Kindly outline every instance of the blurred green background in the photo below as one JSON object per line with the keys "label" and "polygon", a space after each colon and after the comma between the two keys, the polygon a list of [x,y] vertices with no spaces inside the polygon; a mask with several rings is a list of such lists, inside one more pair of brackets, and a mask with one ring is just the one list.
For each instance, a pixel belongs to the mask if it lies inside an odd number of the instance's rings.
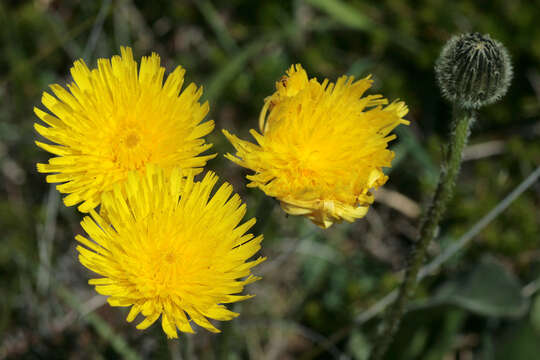
{"label": "blurred green background", "polygon": [[[0,359],[114,359],[118,358],[209,359],[365,359],[380,321],[381,299],[399,284],[408,249],[412,246],[421,211],[434,189],[449,124],[450,108],[438,94],[432,66],[446,40],[453,34],[474,31],[489,34],[506,45],[514,62],[515,76],[507,96],[497,104],[481,110],[468,146],[455,197],[429,254],[430,260],[442,254],[540,165],[540,2],[536,0],[415,0],[347,1],[339,0],[259,1],[240,0],[220,1],[105,1],[1,0],[0,11]],[[77,262],[74,235],[82,232],[76,208],[64,208],[56,191],[35,168],[35,163],[47,161],[49,155],[35,146],[33,106],[39,106],[41,94],[52,83],[67,84],[71,63],[80,57],[93,67],[97,58],[117,54],[121,45],[132,46],[137,59],[155,50],[169,71],[179,64],[187,69],[187,81],[203,85],[217,129],[208,137],[220,155],[207,166],[232,184],[249,206],[249,215],[261,217],[255,231],[264,233],[263,253],[269,259],[254,271],[265,278],[247,289],[257,297],[233,307],[242,316],[230,322],[217,324],[223,334],[210,334],[199,328],[196,336],[184,335],[177,341],[167,341],[158,324],[143,332],[125,322],[126,309],[112,308],[86,283],[91,274]],[[398,128],[399,139],[390,144],[396,154],[390,178],[365,219],[323,231],[301,217],[288,217],[259,191],[245,188],[247,172],[224,159],[222,154],[233,150],[220,132],[224,127],[246,139],[249,128],[255,128],[263,99],[274,91],[274,83],[292,63],[302,63],[312,77],[334,79],[343,74],[362,76],[372,74],[375,81],[371,92],[402,99],[410,106],[410,126]],[[540,353],[540,253],[540,185],[537,181],[458,253],[422,282],[387,359],[537,359]]]}

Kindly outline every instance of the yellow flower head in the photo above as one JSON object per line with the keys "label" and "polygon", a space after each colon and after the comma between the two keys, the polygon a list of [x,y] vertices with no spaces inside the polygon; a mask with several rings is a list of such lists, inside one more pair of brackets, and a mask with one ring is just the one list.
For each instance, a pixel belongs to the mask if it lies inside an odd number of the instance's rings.
{"label": "yellow flower head", "polygon": [[194,182],[192,176],[185,177],[178,168],[171,170],[169,177],[160,169],[149,165],[145,172],[129,172],[126,183],[115,185],[113,191],[105,193],[102,200],[102,216],[91,210],[81,223],[89,238],[78,235],[76,239],[84,246],[77,246],[81,264],[103,277],[89,280],[89,284],[94,285],[98,293],[109,296],[108,301],[111,306],[132,306],[126,320],[131,323],[140,312],[145,318],[136,328],[146,329],[161,316],[162,328],[169,338],[177,338],[177,328],[183,332],[193,332],[190,321],[213,332],[220,332],[206,319],[229,320],[239,315],[226,308],[223,304],[249,299],[253,295],[240,295],[245,285],[260,279],[251,274],[251,268],[262,262],[264,258],[248,261],[260,248],[262,236],[254,237],[246,232],[255,222],[254,218],[239,225],[247,209],[237,194],[231,197],[232,187],[226,182],[210,197],[218,178],[210,171],[201,182]]}
{"label": "yellow flower head", "polygon": [[381,168],[390,166],[394,153],[387,149],[388,142],[396,137],[388,133],[400,124],[409,124],[403,117],[409,112],[404,102],[395,102],[383,107],[389,102],[380,95],[361,96],[373,84],[369,77],[356,81],[351,77],[341,76],[335,84],[325,80],[320,84],[315,78],[309,79],[301,65],[291,66],[286,75],[276,83],[276,92],[266,99],[260,117],[260,133],[254,130],[250,131],[258,144],[244,141],[224,130],[225,134],[237,151],[236,156],[227,153],[227,159],[256,172],[246,177],[251,181],[247,186],[258,187],[268,195],[278,199],[284,211],[293,215],[305,215],[320,227],[327,228],[337,221],[345,220],[351,222],[364,216],[373,200],[370,189],[383,185],[387,179]]}
{"label": "yellow flower head", "polygon": [[37,171],[54,174],[47,176],[47,183],[62,183],[56,187],[60,192],[70,194],[63,199],[68,207],[80,203],[79,210],[85,213],[99,205],[102,193],[110,191],[115,183],[124,182],[129,171],[145,169],[146,164],[156,164],[165,169],[176,167],[200,169],[215,155],[197,156],[210,147],[202,137],[210,133],[214,127],[213,121],[200,123],[209,111],[208,103],[199,104],[202,90],[192,83],[182,91],[185,70],[178,66],[163,83],[165,69],[160,66],[160,57],[154,53],[149,57],[143,57],[139,68],[133,57],[131,49],[122,47],[120,56],[115,56],[110,59],[99,59],[97,69],[90,70],[82,60],[76,61],[70,70],[74,81],[67,86],[69,91],[56,84],[50,87],[55,97],[44,91],[41,102],[54,116],[35,107],[35,114],[49,126],[35,125],[36,131],[55,144],[48,144],[37,141],[38,146],[57,156],[50,159],[48,164],[37,164]]}

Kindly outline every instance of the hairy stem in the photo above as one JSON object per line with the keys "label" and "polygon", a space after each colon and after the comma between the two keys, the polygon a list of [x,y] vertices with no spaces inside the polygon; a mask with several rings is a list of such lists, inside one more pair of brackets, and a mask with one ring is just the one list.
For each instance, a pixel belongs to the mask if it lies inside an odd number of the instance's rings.
{"label": "hairy stem", "polygon": [[400,324],[408,300],[413,294],[416,288],[417,278],[418,273],[424,261],[426,252],[430,243],[436,235],[439,223],[444,213],[447,204],[452,196],[456,179],[460,169],[463,151],[470,133],[470,126],[475,118],[475,111],[454,107],[452,129],[448,150],[442,165],[437,189],[423,221],[420,226],[418,239],[408,258],[408,265],[405,273],[405,277],[400,287],[397,300],[385,314],[383,321],[383,329],[376,341],[370,360],[379,360],[383,358]]}

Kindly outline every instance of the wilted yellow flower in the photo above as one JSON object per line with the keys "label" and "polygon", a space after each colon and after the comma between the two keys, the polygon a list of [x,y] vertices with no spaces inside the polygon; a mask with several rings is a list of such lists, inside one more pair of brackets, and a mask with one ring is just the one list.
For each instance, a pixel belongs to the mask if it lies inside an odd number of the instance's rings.
{"label": "wilted yellow flower", "polygon": [[37,141],[38,146],[57,156],[50,159],[48,164],[37,164],[37,171],[54,174],[47,176],[47,183],[64,183],[56,187],[60,192],[70,194],[63,199],[68,207],[80,203],[79,210],[86,213],[100,203],[101,194],[112,189],[113,184],[125,181],[129,171],[145,169],[146,164],[156,164],[165,169],[177,166],[184,168],[200,168],[216,155],[197,156],[212,146],[202,138],[214,129],[213,121],[200,123],[209,111],[209,103],[199,104],[202,90],[192,83],[182,91],[185,70],[178,66],[163,83],[165,69],[160,66],[160,57],[156,54],[142,58],[140,68],[134,60],[131,49],[122,47],[121,56],[115,56],[110,59],[98,59],[98,69],[90,70],[82,60],[76,61],[70,71],[74,81],[67,86],[69,91],[56,84],[50,87],[56,98],[45,91],[41,102],[54,116],[35,107],[35,114],[50,127],[35,124],[35,129],[54,144],[48,144]]}
{"label": "wilted yellow flower", "polygon": [[254,237],[246,232],[255,222],[254,218],[239,225],[247,209],[237,194],[231,197],[232,187],[225,182],[211,197],[210,194],[218,179],[214,173],[208,173],[201,182],[194,182],[192,176],[185,177],[179,169],[173,169],[168,177],[161,169],[149,165],[146,172],[130,172],[126,183],[114,185],[114,190],[103,195],[101,216],[94,210],[80,223],[90,238],[79,236],[75,238],[84,246],[77,246],[81,264],[103,277],[89,280],[89,284],[94,285],[98,293],[109,296],[108,301],[111,306],[132,306],[126,320],[131,323],[140,312],[145,318],[136,328],[145,330],[161,316],[162,328],[169,338],[177,338],[177,328],[183,332],[193,332],[190,321],[213,332],[220,332],[206,319],[230,320],[238,315],[222,305],[248,299],[253,295],[240,295],[245,285],[260,279],[251,274],[251,268],[264,260],[264,258],[248,261],[260,248],[262,236]]}
{"label": "wilted yellow flower", "polygon": [[227,158],[240,165],[255,171],[255,175],[248,175],[249,187],[258,187],[268,195],[278,199],[284,211],[293,215],[305,215],[320,227],[327,228],[337,221],[346,220],[351,222],[364,216],[373,200],[370,189],[383,185],[388,179],[381,169],[390,166],[394,153],[387,149],[388,142],[397,136],[388,134],[399,124],[409,124],[403,118],[408,112],[407,106],[401,101],[382,107],[389,102],[380,95],[361,96],[373,84],[369,77],[356,81],[351,77],[341,76],[335,84],[325,80],[320,84],[315,78],[309,80],[307,74],[299,64],[291,67],[283,78],[276,83],[276,92],[266,99],[260,115],[260,133],[254,130],[249,131],[259,144],[244,141],[224,130],[225,134],[237,151],[236,155],[226,154]]}

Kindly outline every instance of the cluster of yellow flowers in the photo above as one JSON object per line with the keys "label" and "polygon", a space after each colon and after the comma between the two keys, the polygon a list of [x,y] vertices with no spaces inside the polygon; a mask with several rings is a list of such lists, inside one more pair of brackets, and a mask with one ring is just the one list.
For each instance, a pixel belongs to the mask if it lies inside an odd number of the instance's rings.
{"label": "cluster of yellow flowers", "polygon": [[[44,91],[42,102],[49,112],[36,108],[35,113],[47,126],[35,124],[36,131],[53,144],[36,141],[38,146],[57,156],[37,166],[38,171],[48,173],[47,182],[56,183],[67,206],[79,204],[78,209],[87,214],[81,223],[88,236],[76,235],[80,263],[101,277],[89,280],[99,294],[107,295],[110,306],[131,307],[126,321],[133,321],[139,313],[145,317],[136,327],[144,330],[160,318],[167,337],[177,338],[177,331],[192,332],[191,322],[214,332],[220,332],[208,319],[229,320],[239,315],[226,308],[224,304],[245,300],[252,295],[241,295],[244,286],[259,279],[250,270],[266,258],[250,259],[259,251],[262,237],[247,233],[255,219],[240,224],[247,207],[227,182],[211,195],[219,177],[209,170],[200,182],[193,179],[216,154],[200,156],[212,146],[203,140],[214,128],[214,121],[202,122],[209,110],[209,103],[200,104],[202,89],[192,83],[182,90],[185,70],[178,66],[163,82],[165,71],[157,54],[142,58],[140,66],[134,61],[131,48],[121,48],[121,56],[98,60],[98,68],[90,70],[81,59],[70,69],[73,80],[65,89],[58,85],[50,86],[54,96]],[[286,213],[306,216],[321,227],[326,228],[336,221],[353,221],[364,216],[373,200],[370,190],[387,182],[381,168],[390,166],[393,154],[386,146],[395,136],[388,133],[403,121],[407,108],[403,102],[395,102],[385,107],[387,100],[378,95],[362,96],[371,85],[369,77],[358,81],[345,76],[332,83],[309,79],[305,71],[298,65],[290,68],[286,75],[276,83],[276,92],[266,99],[260,115],[260,132],[250,131],[259,145],[241,140],[223,130],[237,151],[237,155],[226,154],[227,158],[242,166],[253,170],[248,186],[258,187],[268,195],[277,198]]]}

